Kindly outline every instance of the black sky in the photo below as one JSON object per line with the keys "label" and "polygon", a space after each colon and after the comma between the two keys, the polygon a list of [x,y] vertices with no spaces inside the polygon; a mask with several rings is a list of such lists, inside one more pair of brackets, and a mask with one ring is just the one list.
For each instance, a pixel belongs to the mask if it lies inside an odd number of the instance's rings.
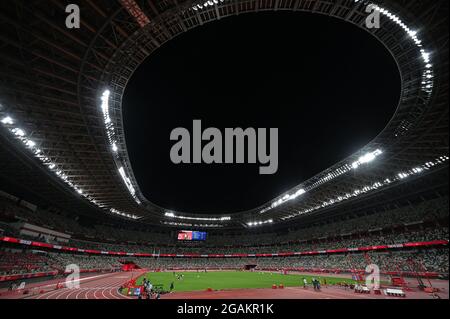
{"label": "black sky", "polygon": [[[128,85],[123,102],[124,124],[128,150],[134,173],[142,191],[150,201],[169,209],[194,213],[228,213],[255,208],[349,155],[368,143],[384,128],[394,113],[399,99],[400,81],[395,62],[383,45],[366,32],[350,24],[328,17],[303,13],[268,12],[227,18],[190,31],[165,44],[140,66]],[[174,143],[168,138],[175,127],[184,127],[192,131],[192,119],[202,119],[203,128],[217,126],[223,133],[225,127],[279,128],[279,169],[275,175],[259,175],[257,164],[176,165],[171,162],[169,152]]]}

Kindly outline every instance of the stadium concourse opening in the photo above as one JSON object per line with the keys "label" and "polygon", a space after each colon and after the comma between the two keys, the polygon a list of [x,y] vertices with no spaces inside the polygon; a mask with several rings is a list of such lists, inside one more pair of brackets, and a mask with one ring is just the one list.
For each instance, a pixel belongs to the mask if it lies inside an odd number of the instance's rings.
{"label": "stadium concourse opening", "polygon": [[[229,17],[192,30],[166,43],[147,58],[137,69],[126,87],[123,103],[123,115],[126,143],[133,171],[140,188],[148,200],[166,208],[189,213],[230,213],[254,209],[352,154],[376,137],[386,126],[397,109],[401,90],[398,67],[388,50],[375,38],[360,28],[332,17],[296,12],[263,12]],[[227,128],[279,128],[278,146],[279,167],[277,172],[270,176],[259,175],[257,164],[174,164],[169,154],[174,143],[169,138],[173,129],[180,127],[192,130],[193,120],[201,120],[203,128],[214,127],[223,130]]]}
{"label": "stadium concourse opening", "polygon": [[[66,6],[67,1],[0,1],[0,239],[0,299],[175,299],[185,312],[191,307],[190,299],[429,299],[449,299],[448,48],[448,0],[373,1],[353,0],[213,0],[84,1]],[[170,160],[170,134],[176,127],[189,128],[195,120],[220,132],[230,128],[278,128],[278,168],[275,174],[258,174],[257,163],[181,165]],[[235,301],[222,301],[228,311]],[[166,303],[164,313],[177,313]],[[242,149],[257,149],[247,141]],[[164,303],[153,302],[153,310]]]}

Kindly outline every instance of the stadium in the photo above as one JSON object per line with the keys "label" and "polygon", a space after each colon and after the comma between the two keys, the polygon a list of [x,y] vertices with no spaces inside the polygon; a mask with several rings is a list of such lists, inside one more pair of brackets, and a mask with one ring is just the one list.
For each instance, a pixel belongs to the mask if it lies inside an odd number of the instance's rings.
{"label": "stadium", "polygon": [[[124,0],[36,1],[0,1],[0,299],[396,299],[449,299],[448,78],[448,1],[440,0]],[[189,127],[202,115],[204,126],[230,127],[277,127],[280,135],[278,166],[267,175],[259,175],[270,155],[251,149],[251,129],[245,131],[248,142],[236,143],[236,153],[248,146],[248,162],[235,160],[224,140],[224,155],[233,157],[229,162],[216,157],[208,164],[201,143],[206,130],[192,144],[193,165],[170,162],[170,129]],[[307,112],[294,101],[295,110],[283,110],[280,94],[309,95],[317,88],[317,94],[308,106],[315,115],[302,120]],[[361,132],[383,112],[388,114],[364,140]],[[331,90],[325,91],[321,82],[333,77],[333,64],[339,72]],[[240,100],[249,101],[257,99],[259,112],[242,109]],[[191,104],[204,103],[207,113],[190,112]],[[282,75],[272,82],[265,77],[272,67]],[[288,72],[304,62],[303,77]],[[281,50],[277,38],[297,45]],[[241,37],[239,47],[220,45]],[[287,164],[285,151],[300,152]],[[253,64],[251,81],[241,70]],[[345,125],[351,133],[336,141]],[[345,114],[345,102],[358,107]],[[217,53],[198,55],[217,45]],[[273,92],[277,105],[265,102]],[[250,32],[261,35],[261,48]],[[259,142],[262,130],[258,128],[258,150],[267,142]],[[328,130],[322,140],[317,139],[321,130]],[[313,167],[306,174],[303,160]],[[333,94],[342,94],[344,100],[336,101]],[[302,140],[287,132],[301,132]],[[198,47],[199,53],[189,51],[187,46]],[[151,105],[142,112],[137,104]],[[316,45],[325,55],[313,53]],[[179,107],[164,104],[167,98]],[[264,137],[274,142],[268,130]]]}

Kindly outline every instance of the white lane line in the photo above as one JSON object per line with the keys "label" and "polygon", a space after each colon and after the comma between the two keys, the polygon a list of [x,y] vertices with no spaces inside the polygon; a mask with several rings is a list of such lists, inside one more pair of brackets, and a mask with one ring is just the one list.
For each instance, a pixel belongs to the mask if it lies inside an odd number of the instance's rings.
{"label": "white lane line", "polygon": [[[106,299],[108,299],[104,294],[104,288],[97,288],[96,290],[95,288],[94,294],[94,298],[97,299],[101,299],[97,297],[97,292],[101,290],[101,292],[102,296]],[[110,284],[106,286],[109,287],[115,286],[117,285],[119,281],[113,281],[115,282],[110,281]],[[113,279],[112,277],[111,279]],[[121,280],[120,282],[122,282]]]}
{"label": "white lane line", "polygon": [[[57,290],[56,289],[51,291],[49,291],[43,294],[41,294],[36,298],[32,298],[35,299],[42,299],[46,297],[45,299],[50,299],[49,297],[54,295],[58,293],[59,292],[66,290],[70,288],[65,287]],[[106,274],[98,275],[80,278],[80,279],[72,281],[73,282],[80,282],[81,285],[83,281],[100,278],[104,277],[111,276],[111,272]],[[55,284],[50,284],[42,286],[39,286],[39,288],[50,287],[56,287],[57,283],[53,283]],[[63,280],[62,282],[58,282],[58,283],[63,284],[65,284]]]}

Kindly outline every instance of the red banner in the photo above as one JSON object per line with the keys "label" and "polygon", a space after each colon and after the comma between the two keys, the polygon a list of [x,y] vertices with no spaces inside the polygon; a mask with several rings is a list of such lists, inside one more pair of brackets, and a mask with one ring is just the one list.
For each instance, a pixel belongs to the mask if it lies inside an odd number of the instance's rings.
{"label": "red banner", "polygon": [[390,245],[383,245],[354,248],[346,248],[316,251],[294,252],[290,252],[247,254],[174,254],[134,253],[118,252],[114,252],[94,250],[88,250],[71,247],[64,247],[46,243],[24,240],[11,237],[0,237],[0,242],[5,242],[14,244],[45,248],[56,250],[60,250],[76,252],[97,255],[101,254],[106,255],[126,256],[135,257],[160,257],[171,258],[175,257],[180,258],[230,258],[263,257],[283,257],[303,255],[308,255],[331,254],[362,251],[370,251],[396,249],[411,248],[437,246],[443,246],[448,245],[449,240],[439,240],[423,242],[418,242]]}

